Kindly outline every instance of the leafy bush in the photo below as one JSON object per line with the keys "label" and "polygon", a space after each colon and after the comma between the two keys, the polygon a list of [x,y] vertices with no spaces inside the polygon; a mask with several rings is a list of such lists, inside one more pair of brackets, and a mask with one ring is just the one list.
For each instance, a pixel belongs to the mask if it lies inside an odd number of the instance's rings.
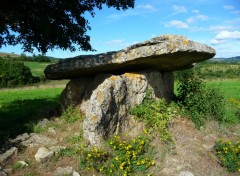
{"label": "leafy bush", "polygon": [[148,139],[146,137],[140,136],[132,139],[126,140],[118,136],[114,136],[113,138],[109,140],[107,144],[110,148],[109,152],[104,151],[99,149],[95,147],[89,150],[83,151],[81,158],[80,156],[81,162],[81,167],[82,167],[96,171],[108,176],[121,175],[125,176],[130,175],[138,175],[141,173],[146,173],[147,169],[155,164],[154,160],[147,154],[150,148]]}
{"label": "leafy bush", "polygon": [[231,104],[231,107],[236,109],[235,114],[239,121],[240,119],[240,101],[234,98],[230,98],[232,99],[229,99],[229,103]]}
{"label": "leafy bush", "polygon": [[17,62],[5,60],[1,60],[0,58],[0,88],[7,87],[14,87],[20,85],[25,85],[39,82],[41,80],[37,77],[32,76],[31,70],[27,67],[21,62]]}
{"label": "leafy bush", "polygon": [[182,71],[176,73],[176,77],[178,81],[177,90],[178,92],[177,99],[184,112],[188,115],[189,115],[192,120],[196,125],[198,128],[203,125],[205,120],[211,118],[216,120],[220,122],[227,122],[227,119],[225,115],[225,101],[223,95],[219,90],[215,88],[208,87],[207,88],[205,83],[200,77],[199,78],[192,68],[188,70]]}
{"label": "leafy bush", "polygon": [[225,141],[221,140],[219,141],[217,141],[214,147],[214,149],[216,152],[216,154],[220,160],[222,165],[227,168],[230,172],[234,172],[239,171],[240,173],[240,144],[239,140],[238,142]]}
{"label": "leafy bush", "polygon": [[140,120],[145,122],[150,131],[157,130],[163,142],[168,142],[172,141],[172,137],[169,131],[168,130],[168,126],[175,115],[176,111],[175,112],[175,108],[172,107],[167,105],[166,101],[164,99],[154,100],[153,100],[147,95],[142,104],[141,104],[130,110],[130,114],[134,115]]}
{"label": "leafy bush", "polygon": [[62,119],[65,123],[72,123],[78,120],[79,119],[83,118],[80,113],[80,111],[78,112],[73,106],[69,106],[63,113],[61,117]]}

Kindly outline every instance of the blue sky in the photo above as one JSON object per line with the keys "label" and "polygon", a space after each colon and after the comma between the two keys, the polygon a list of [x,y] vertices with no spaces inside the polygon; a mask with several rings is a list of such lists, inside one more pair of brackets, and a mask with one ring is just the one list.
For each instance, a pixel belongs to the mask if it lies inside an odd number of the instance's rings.
{"label": "blue sky", "polygon": [[[175,34],[187,36],[191,40],[203,43],[215,48],[217,55],[214,57],[227,57],[240,56],[240,0],[165,0],[135,0],[135,8],[124,11],[118,11],[112,8],[108,8],[104,7],[101,11],[97,10],[94,19],[86,13],[86,18],[89,20],[92,30],[87,33],[91,36],[91,43],[93,47],[98,52],[86,52],[78,51],[74,52],[59,50],[48,51],[46,55],[56,57],[63,58],[72,57],[83,54],[94,54],[104,52],[120,50],[132,44],[144,41],[163,34]],[[13,52],[17,54],[23,53],[20,45],[16,46],[9,46],[1,48],[0,52]]]}

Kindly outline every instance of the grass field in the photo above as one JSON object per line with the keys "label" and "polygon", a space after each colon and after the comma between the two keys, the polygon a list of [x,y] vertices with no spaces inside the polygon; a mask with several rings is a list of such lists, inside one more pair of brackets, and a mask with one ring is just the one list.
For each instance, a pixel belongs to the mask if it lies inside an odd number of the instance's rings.
{"label": "grass field", "polygon": [[44,76],[44,69],[45,69],[47,65],[52,64],[48,62],[24,62],[24,66],[25,65],[31,69],[33,76],[35,76],[39,77]]}
{"label": "grass field", "polygon": [[234,98],[239,100],[240,102],[240,80],[221,80],[223,81],[218,80],[220,81],[215,81],[207,82],[208,87],[209,86],[213,86],[220,89],[223,93],[224,91],[224,95],[226,99],[227,100],[231,98]]}
{"label": "grass field", "polygon": [[59,96],[63,88],[50,88],[48,89],[43,89],[25,90],[27,89],[21,90],[22,89],[14,90],[0,90],[0,145],[4,139],[4,138],[9,137],[15,136],[24,132],[31,132],[31,124],[38,120],[47,116],[51,109],[52,109],[58,105]]}

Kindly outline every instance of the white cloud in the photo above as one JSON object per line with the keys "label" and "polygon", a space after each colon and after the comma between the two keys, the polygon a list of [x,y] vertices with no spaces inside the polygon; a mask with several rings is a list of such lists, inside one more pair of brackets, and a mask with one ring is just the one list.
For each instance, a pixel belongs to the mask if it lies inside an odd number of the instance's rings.
{"label": "white cloud", "polygon": [[173,10],[178,13],[183,13],[187,12],[187,8],[186,10],[185,6],[179,6],[176,5],[172,6]]}
{"label": "white cloud", "polygon": [[145,5],[138,5],[135,9],[131,9],[127,11],[119,13],[112,14],[106,17],[108,18],[108,19],[116,21],[116,20],[120,20],[127,17],[132,16],[139,16],[143,15],[141,16],[148,14],[153,13],[157,11],[157,9],[152,6],[153,5],[147,4]]}
{"label": "white cloud", "polygon": [[225,40],[221,40],[213,39],[209,42],[211,43],[209,44],[216,45],[220,44],[225,43]]}
{"label": "white cloud", "polygon": [[192,13],[198,14],[199,12],[200,11],[195,9],[191,11],[193,12]]}
{"label": "white cloud", "polygon": [[208,17],[209,16],[203,15],[197,15],[196,18],[200,20],[206,20]]}
{"label": "white cloud", "polygon": [[221,26],[218,25],[214,26],[210,26],[209,29],[211,31],[217,32],[221,31],[230,30],[234,28],[233,26]]}
{"label": "white cloud", "polygon": [[240,11],[231,11],[231,13],[239,15],[238,14],[240,15]]}
{"label": "white cloud", "polygon": [[117,46],[115,45],[122,47],[126,47],[130,45],[131,44],[124,41],[126,40],[122,39],[117,39],[113,40],[105,42],[106,45],[114,45]]}
{"label": "white cloud", "polygon": [[148,4],[144,5],[138,5],[136,8],[147,10],[152,11],[156,9],[152,6],[153,5]]}
{"label": "white cloud", "polygon": [[187,23],[192,24],[196,22],[198,20],[199,20],[203,21],[208,19],[208,16],[199,14],[199,15],[191,17],[190,16],[187,20],[186,19]]}
{"label": "white cloud", "polygon": [[[223,45],[229,44],[234,42],[234,41],[239,43],[240,39],[240,31],[229,31],[225,30],[223,31],[217,32],[219,33],[215,36],[216,37],[209,42],[213,45],[225,44]],[[231,42],[226,42],[229,40],[231,40]],[[232,47],[236,47],[235,45]]]}
{"label": "white cloud", "polygon": [[216,35],[215,39],[219,40],[230,39],[235,39],[240,40],[240,31],[232,31],[234,32],[226,31],[222,31],[220,32]]}
{"label": "white cloud", "polygon": [[189,27],[188,24],[178,20],[173,20],[171,21],[165,24],[167,25],[164,26],[169,27],[173,27],[187,29]]}
{"label": "white cloud", "polygon": [[191,17],[187,19],[187,23],[190,23],[191,24],[195,22],[195,21],[194,17]]}
{"label": "white cloud", "polygon": [[153,38],[157,36],[156,34],[152,34],[151,37]]}
{"label": "white cloud", "polygon": [[225,5],[222,7],[226,10],[233,10],[234,8],[234,6],[230,5]]}

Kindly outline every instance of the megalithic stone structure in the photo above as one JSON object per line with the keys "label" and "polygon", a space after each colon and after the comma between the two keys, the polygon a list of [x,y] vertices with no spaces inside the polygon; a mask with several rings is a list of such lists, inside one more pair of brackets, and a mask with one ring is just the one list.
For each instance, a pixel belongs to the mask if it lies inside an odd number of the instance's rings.
{"label": "megalithic stone structure", "polygon": [[151,89],[152,93],[151,97],[155,99],[162,98],[169,102],[173,96],[173,89],[174,83],[172,71],[175,71],[192,67],[193,63],[200,62],[212,58],[215,54],[215,50],[209,46],[189,40],[185,36],[171,35],[164,35],[136,44],[116,52],[110,52],[93,55],[83,55],[62,60],[55,64],[49,65],[45,70],[45,74],[48,79],[71,79],[64,90],[61,96],[61,105],[64,110],[70,105],[74,105],[78,107],[81,112],[85,114],[85,119],[83,124],[84,136],[93,145],[100,145],[105,139],[114,134],[120,133],[129,120],[128,110],[133,107],[141,103],[145,98],[147,90]]}

